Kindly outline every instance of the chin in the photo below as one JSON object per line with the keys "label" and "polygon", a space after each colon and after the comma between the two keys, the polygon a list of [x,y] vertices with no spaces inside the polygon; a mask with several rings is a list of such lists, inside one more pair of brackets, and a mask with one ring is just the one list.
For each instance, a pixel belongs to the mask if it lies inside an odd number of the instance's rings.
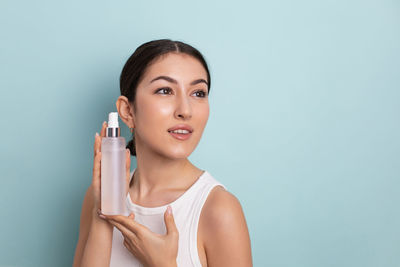
{"label": "chin", "polygon": [[189,157],[191,153],[192,152],[171,152],[169,154],[168,152],[168,156],[171,158],[178,159],[185,159]]}
{"label": "chin", "polygon": [[170,158],[179,159],[183,159],[187,158],[192,154],[193,150],[187,148],[185,149],[181,147],[177,147],[170,149],[167,151],[165,151],[166,156]]}

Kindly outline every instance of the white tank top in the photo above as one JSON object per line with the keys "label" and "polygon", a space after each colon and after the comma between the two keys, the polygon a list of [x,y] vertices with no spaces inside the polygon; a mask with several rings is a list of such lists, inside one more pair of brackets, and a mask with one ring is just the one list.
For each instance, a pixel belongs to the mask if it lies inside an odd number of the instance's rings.
{"label": "white tank top", "polygon": [[[164,220],[164,213],[168,205],[171,205],[174,217],[175,223],[179,232],[179,238],[177,260],[177,267],[202,267],[199,257],[197,246],[197,233],[200,214],[203,206],[209,194],[214,187],[218,185],[222,186],[226,190],[225,186],[212,177],[210,173],[204,171],[202,175],[197,179],[195,183],[176,200],[163,206],[155,207],[146,207],[140,206],[132,202],[128,192],[126,200],[127,210],[125,216],[128,216],[131,210],[135,215],[135,221],[147,227],[152,231],[159,234],[166,234],[166,228]],[[132,267],[139,266],[143,266],[123,244],[123,236],[118,229],[114,227],[113,234],[110,267],[123,267],[127,266]],[[132,180],[133,170],[130,175]]]}

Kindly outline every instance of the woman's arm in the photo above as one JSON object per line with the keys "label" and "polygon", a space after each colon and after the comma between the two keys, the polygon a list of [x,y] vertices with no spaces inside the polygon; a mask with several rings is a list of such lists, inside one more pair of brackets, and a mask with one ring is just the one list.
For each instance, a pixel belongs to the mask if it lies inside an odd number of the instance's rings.
{"label": "woman's arm", "polygon": [[79,267],[81,262],[82,257],[88,236],[90,230],[91,220],[92,216],[90,216],[93,203],[90,202],[92,202],[91,193],[91,187],[89,187],[86,193],[83,201],[80,220],[79,237],[77,245],[75,250],[75,254],[73,263],[73,267]]}
{"label": "woman's arm", "polygon": [[211,191],[204,205],[199,225],[203,234],[204,245],[206,253],[207,263],[207,267],[248,267],[253,266],[251,251],[251,244],[248,230],[244,214],[239,200],[232,194],[221,187],[218,186]]}
{"label": "woman's arm", "polygon": [[93,210],[92,186],[90,186],[87,191],[84,199],[82,207],[80,223],[79,238],[76,249],[73,263],[73,267],[96,266],[109,266],[111,251],[113,226],[98,217],[97,212]]}
{"label": "woman's arm", "polygon": [[[93,173],[92,182],[86,193],[82,207],[81,215],[79,239],[76,250],[73,266],[76,267],[94,267],[109,266],[111,254],[113,229],[113,225],[99,217],[97,211],[101,206],[101,146],[102,138],[105,137],[107,123],[103,122],[102,128],[100,134],[96,133],[95,137],[94,148]],[[127,189],[129,188],[130,168],[130,153],[127,148],[125,152],[126,160],[126,179]],[[127,194],[128,190],[124,193]]]}

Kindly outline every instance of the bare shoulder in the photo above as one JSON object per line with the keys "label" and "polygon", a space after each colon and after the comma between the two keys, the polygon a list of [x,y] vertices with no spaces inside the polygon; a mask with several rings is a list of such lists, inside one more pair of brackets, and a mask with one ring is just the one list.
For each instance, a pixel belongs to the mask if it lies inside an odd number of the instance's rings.
{"label": "bare shoulder", "polygon": [[234,219],[244,219],[243,211],[239,200],[233,194],[226,190],[221,186],[215,186],[210,193],[203,207],[202,214],[209,220],[205,220],[211,224],[208,226],[219,225],[229,222]]}
{"label": "bare shoulder", "polygon": [[206,253],[208,267],[217,266],[252,266],[251,246],[247,224],[242,207],[238,198],[221,186],[215,186],[210,193],[203,207],[199,227],[202,234],[203,245]]}

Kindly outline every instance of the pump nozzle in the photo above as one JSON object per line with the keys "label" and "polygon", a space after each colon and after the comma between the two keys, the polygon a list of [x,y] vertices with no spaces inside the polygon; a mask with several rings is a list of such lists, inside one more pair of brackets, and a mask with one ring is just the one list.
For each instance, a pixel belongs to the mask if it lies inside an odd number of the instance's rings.
{"label": "pump nozzle", "polygon": [[106,137],[119,137],[120,135],[118,117],[118,112],[110,112],[108,118],[108,126],[106,130]]}
{"label": "pump nozzle", "polygon": [[117,128],[119,127],[118,116],[118,112],[111,112],[110,114],[109,112],[108,127]]}

